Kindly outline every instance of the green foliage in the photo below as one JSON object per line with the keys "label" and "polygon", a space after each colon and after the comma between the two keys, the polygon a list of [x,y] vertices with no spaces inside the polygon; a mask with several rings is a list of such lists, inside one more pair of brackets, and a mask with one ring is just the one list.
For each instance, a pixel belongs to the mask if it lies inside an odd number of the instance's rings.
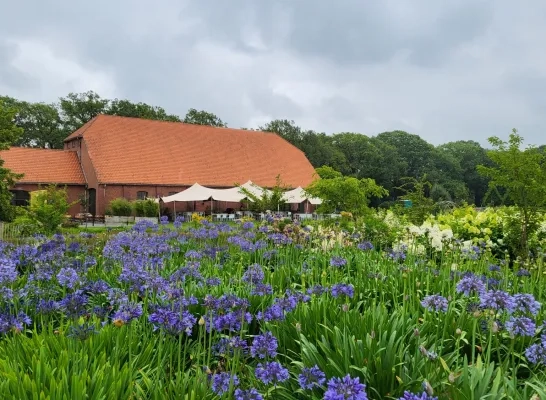
{"label": "green foliage", "polygon": [[277,211],[284,207],[286,203],[283,198],[283,194],[287,189],[282,182],[281,177],[277,175],[276,179],[276,183],[274,187],[270,189],[262,188],[262,192],[261,195],[256,195],[254,191],[248,190],[247,188],[237,185],[239,188],[241,193],[245,195],[250,201],[248,205],[251,210],[259,212],[270,211]]}
{"label": "green foliage", "polygon": [[193,108],[188,110],[183,122],[191,124],[201,125],[205,125],[217,127],[227,127],[227,124],[214,114],[203,110],[199,111]]}
{"label": "green foliage", "polygon": [[507,195],[518,208],[521,214],[520,225],[520,253],[522,257],[526,258],[529,252],[528,239],[537,228],[533,221],[540,209],[546,205],[546,157],[538,148],[531,146],[522,150],[523,137],[514,129],[507,142],[497,137],[492,137],[488,139],[494,149],[486,153],[494,165],[490,166],[480,165],[478,169],[479,173],[491,180],[489,185],[493,188],[502,187]]}
{"label": "green foliage", "polygon": [[[14,173],[10,170],[4,167],[4,162],[0,157],[0,221],[11,221],[15,216],[15,208],[11,205],[12,195],[9,189],[14,185],[17,180],[21,179],[23,175]],[[9,149],[12,144],[17,141],[22,133],[22,129],[13,124],[13,120],[16,113],[15,109],[7,107],[0,98],[0,151]]]}
{"label": "green foliage", "polygon": [[150,199],[145,200],[138,200],[134,201],[132,205],[136,217],[157,217],[159,214],[159,204],[154,201]]}
{"label": "green foliage", "polygon": [[15,125],[22,129],[22,134],[13,144],[17,146],[59,149],[63,147],[63,141],[67,135],[67,131],[63,127],[59,112],[55,104],[35,103],[31,103],[7,97],[0,97],[16,111],[13,121]]}
{"label": "green foliage", "polygon": [[124,198],[116,198],[110,202],[108,207],[111,212],[113,216],[131,216],[133,211],[133,207],[130,201]]}
{"label": "green foliage", "polygon": [[101,98],[100,95],[92,91],[89,91],[84,93],[70,93],[65,97],[60,98],[60,108],[61,116],[65,129],[66,135],[76,130],[84,124],[100,114],[106,113],[109,100]]}
{"label": "green foliage", "polygon": [[321,178],[314,180],[305,190],[313,197],[321,198],[322,204],[317,208],[318,212],[327,213],[332,213],[336,211],[342,211],[349,212],[356,216],[361,215],[367,210],[371,197],[382,197],[387,195],[388,193],[385,189],[375,183],[373,179],[366,178],[360,179],[344,176],[339,172],[330,167],[321,167],[316,169],[316,173]]}
{"label": "green foliage", "polygon": [[162,107],[152,106],[142,102],[134,103],[128,100],[113,99],[110,103],[104,114],[128,117],[149,119],[154,120],[177,122],[181,121],[179,117],[175,115],[169,115]]}
{"label": "green foliage", "polygon": [[54,185],[49,185],[43,190],[41,190],[32,196],[29,211],[30,218],[37,222],[40,227],[40,231],[48,235],[57,232],[61,224],[65,222],[67,218],[66,215],[69,209],[74,203],[70,204],[68,201],[68,197],[66,189],[59,189]]}
{"label": "green foliage", "polygon": [[425,219],[434,211],[434,200],[426,194],[432,189],[432,184],[427,179],[426,173],[419,179],[411,177],[403,178],[404,184],[398,188],[400,190],[405,193],[399,199],[411,201],[411,207],[403,208],[403,211],[408,217],[411,222],[417,225],[421,225]]}

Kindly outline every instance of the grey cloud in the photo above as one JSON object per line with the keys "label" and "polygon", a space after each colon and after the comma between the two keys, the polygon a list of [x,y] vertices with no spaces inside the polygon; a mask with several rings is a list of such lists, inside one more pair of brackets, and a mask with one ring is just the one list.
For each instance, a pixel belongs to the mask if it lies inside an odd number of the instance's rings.
{"label": "grey cloud", "polygon": [[[490,134],[505,135],[516,125],[530,142],[544,141],[540,127],[546,124],[545,104],[546,46],[541,38],[546,37],[546,5],[539,0],[532,0],[516,7],[507,0],[463,0],[455,2],[388,0],[373,2],[350,0],[335,2],[304,0],[284,0],[261,2],[250,0],[214,1],[166,0],[153,4],[143,0],[79,2],[31,0],[11,3],[0,17],[0,79],[1,94],[25,97],[41,96],[43,101],[54,101],[69,88],[81,88],[88,79],[90,88],[102,92],[106,86],[116,96],[163,106],[168,112],[183,115],[189,107],[211,110],[234,127],[245,126],[267,118],[292,118],[304,128],[327,132],[352,131],[369,134],[396,129],[409,130],[434,143],[470,138],[483,142]],[[39,67],[19,69],[11,62],[17,55],[17,43],[23,42],[47,46],[53,56],[71,63],[64,68],[75,68],[69,81],[62,73],[44,75]],[[32,96],[32,86],[44,86],[44,92]],[[80,70],[85,74],[81,81],[74,82]],[[46,78],[47,85],[39,85]]]}

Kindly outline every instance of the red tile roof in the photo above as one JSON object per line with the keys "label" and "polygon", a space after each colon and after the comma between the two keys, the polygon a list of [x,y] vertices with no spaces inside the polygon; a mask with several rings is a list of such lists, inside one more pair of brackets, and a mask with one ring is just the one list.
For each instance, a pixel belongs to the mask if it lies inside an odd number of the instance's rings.
{"label": "red tile roof", "polygon": [[250,180],[261,186],[268,187],[274,186],[278,174],[285,185],[295,187],[299,186],[306,187],[313,179],[314,170],[304,153],[276,134],[256,131],[215,127],[123,117],[100,115],[89,122],[66,139],[83,136],[100,183],[148,184],[167,185],[190,185],[198,183],[204,186],[228,187]]}
{"label": "red tile roof", "polygon": [[24,177],[18,182],[25,183],[37,183],[76,184],[84,185],[86,183],[76,152],[59,150],[13,147],[8,150],[0,151],[0,159],[4,160],[4,166],[17,173],[23,173]]}

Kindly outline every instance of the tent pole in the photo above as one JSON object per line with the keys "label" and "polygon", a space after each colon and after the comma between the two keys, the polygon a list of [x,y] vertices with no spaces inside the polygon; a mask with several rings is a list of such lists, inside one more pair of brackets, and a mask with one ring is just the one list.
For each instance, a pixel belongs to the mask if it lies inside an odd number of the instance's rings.
{"label": "tent pole", "polygon": [[174,211],[173,222],[176,218],[176,201],[174,201]]}

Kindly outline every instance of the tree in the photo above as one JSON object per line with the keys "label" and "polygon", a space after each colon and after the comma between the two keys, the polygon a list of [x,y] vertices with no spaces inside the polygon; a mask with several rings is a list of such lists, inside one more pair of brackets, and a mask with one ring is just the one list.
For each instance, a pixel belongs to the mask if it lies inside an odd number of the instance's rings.
{"label": "tree", "polygon": [[403,185],[398,188],[400,190],[405,193],[399,198],[402,200],[406,200],[410,201],[409,207],[404,208],[404,212],[408,215],[410,221],[417,225],[421,225],[432,212],[434,208],[434,200],[429,196],[433,186],[427,179],[427,175],[425,174],[419,179],[412,177],[407,177],[403,178]]}
{"label": "tree", "polygon": [[[3,167],[4,162],[0,157],[0,221],[11,221],[15,216],[15,207],[11,205],[12,195],[9,188],[13,187],[17,180],[21,179],[23,175],[14,173],[10,170]],[[16,113],[15,109],[6,107],[2,101],[0,101],[0,151],[9,149],[11,145],[15,142],[22,133],[22,129],[14,125],[13,120]]]}
{"label": "tree", "polygon": [[152,106],[141,102],[137,103],[133,103],[128,100],[122,100],[116,99],[110,102],[109,106],[105,111],[106,114],[128,117],[141,118],[153,120],[169,121],[174,122],[181,122],[179,117],[175,115],[169,115],[162,107]]}
{"label": "tree", "polygon": [[98,115],[103,114],[108,110],[109,100],[101,98],[98,94],[92,91],[81,93],[70,93],[65,97],[60,99],[61,116],[64,126],[66,135],[73,132],[86,123]]}
{"label": "tree", "polygon": [[[235,185],[240,188],[240,192],[245,195],[250,201],[249,207],[254,211],[277,211],[284,207],[285,202],[283,195],[287,188],[285,186],[282,182],[280,176],[276,176],[276,185],[270,190],[263,188],[261,195],[257,195],[252,191],[239,185]],[[253,185],[257,188],[259,186]]]}
{"label": "tree", "polygon": [[21,101],[8,97],[0,97],[6,105],[16,110],[13,121],[15,125],[23,129],[22,134],[13,144],[17,146],[59,149],[63,148],[63,141],[66,136],[59,113],[55,105],[51,104],[37,103],[32,103]]}
{"label": "tree", "polygon": [[292,144],[301,149],[301,144],[303,137],[303,133],[301,128],[295,124],[294,120],[278,119],[270,122],[263,126],[259,126],[259,130],[266,132],[271,132],[277,134]]}
{"label": "tree", "polygon": [[314,180],[305,190],[310,195],[321,199],[322,203],[318,208],[318,212],[331,213],[337,211],[343,211],[358,215],[365,213],[368,207],[371,197],[382,197],[387,195],[388,191],[376,184],[374,180],[369,178],[357,179],[359,178],[344,176],[339,172],[330,167],[326,166],[317,168],[316,172],[320,179]]}
{"label": "tree", "polygon": [[54,185],[49,185],[43,190],[39,191],[36,195],[31,198],[31,203],[29,209],[29,217],[37,222],[42,232],[46,234],[52,234],[56,232],[59,227],[66,219],[66,214],[72,204],[68,203],[68,196],[65,189],[59,189]]}
{"label": "tree", "polygon": [[191,107],[188,111],[183,121],[184,123],[200,125],[206,125],[216,127],[227,127],[227,124],[214,114],[203,110],[199,111]]}
{"label": "tree", "polygon": [[492,188],[502,188],[506,191],[506,195],[511,199],[520,212],[520,256],[527,258],[529,253],[528,241],[536,226],[537,215],[541,207],[546,206],[546,157],[537,147],[530,146],[522,150],[523,139],[514,128],[507,142],[497,137],[491,137],[487,140],[494,148],[486,153],[493,163],[493,166],[479,165],[477,168],[479,173],[490,180],[488,185]]}
{"label": "tree", "polygon": [[478,142],[472,141],[457,141],[444,144],[437,147],[437,151],[448,154],[455,159],[461,169],[462,179],[469,192],[468,194],[470,202],[478,206],[482,205],[486,194],[488,191],[488,179],[484,176],[478,173],[477,169],[477,165],[482,165],[491,166],[492,164],[487,156],[487,152]]}
{"label": "tree", "polygon": [[430,172],[432,164],[432,154],[435,147],[424,140],[417,135],[408,133],[403,131],[394,131],[381,133],[375,137],[379,140],[396,148],[400,157],[407,167],[402,176],[418,178]]}
{"label": "tree", "polygon": [[333,136],[333,143],[346,157],[348,168],[344,173],[358,178],[372,178],[380,185],[391,191],[399,181],[406,169],[406,164],[400,157],[396,148],[376,138],[370,138],[364,135],[356,133],[341,133]]}

